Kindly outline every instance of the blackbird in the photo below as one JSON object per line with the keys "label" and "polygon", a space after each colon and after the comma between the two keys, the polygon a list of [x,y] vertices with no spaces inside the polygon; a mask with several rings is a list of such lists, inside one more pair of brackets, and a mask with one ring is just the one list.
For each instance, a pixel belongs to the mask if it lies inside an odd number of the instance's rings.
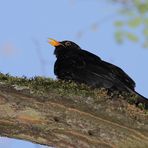
{"label": "blackbird", "polygon": [[70,80],[74,81],[78,83],[83,83],[92,87],[97,88],[101,88],[99,87],[105,88],[111,90],[117,90],[122,92],[123,91],[133,93],[138,95],[138,99],[135,100],[135,104],[138,105],[139,103],[143,103],[147,109],[148,107],[148,99],[147,99],[135,91],[135,82],[120,68],[112,64],[102,60],[102,59],[94,54],[80,48],[80,46],[75,43],[71,41],[62,41],[60,42],[50,38],[49,41],[50,44],[55,47],[54,53],[57,59],[54,66],[54,72],[58,79],[65,80]]}

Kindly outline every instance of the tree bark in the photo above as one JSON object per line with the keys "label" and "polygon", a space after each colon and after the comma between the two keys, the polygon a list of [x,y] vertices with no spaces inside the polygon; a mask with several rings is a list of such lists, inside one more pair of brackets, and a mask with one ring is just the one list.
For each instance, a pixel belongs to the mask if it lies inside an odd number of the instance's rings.
{"label": "tree bark", "polygon": [[84,86],[79,86],[72,83],[69,84],[42,78],[36,78],[32,80],[29,80],[25,78],[17,78],[6,76],[1,74],[0,79],[0,135],[8,137],[21,139],[45,145],[61,148],[126,148],[144,148],[148,147],[148,116],[147,111],[139,109],[133,105],[128,104],[126,100],[127,98],[119,94],[113,94],[107,95],[107,90],[98,89],[92,90]]}

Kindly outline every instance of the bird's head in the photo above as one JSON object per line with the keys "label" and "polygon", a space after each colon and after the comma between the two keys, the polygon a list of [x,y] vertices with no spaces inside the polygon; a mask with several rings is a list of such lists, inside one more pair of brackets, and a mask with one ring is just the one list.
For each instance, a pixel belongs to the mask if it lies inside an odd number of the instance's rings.
{"label": "bird's head", "polygon": [[66,41],[59,41],[49,38],[48,43],[55,47],[55,48],[54,54],[57,56],[61,54],[63,54],[68,51],[73,50],[77,50],[81,48],[75,43],[74,42],[65,40]]}

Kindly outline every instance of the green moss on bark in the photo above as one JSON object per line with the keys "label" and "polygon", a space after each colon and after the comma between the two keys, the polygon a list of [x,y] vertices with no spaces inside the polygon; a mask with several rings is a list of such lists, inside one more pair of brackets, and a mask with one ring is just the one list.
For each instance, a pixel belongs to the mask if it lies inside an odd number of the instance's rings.
{"label": "green moss on bark", "polygon": [[[95,89],[89,87],[83,84],[78,84],[71,81],[54,80],[50,78],[40,77],[41,76],[30,78],[28,78],[24,76],[22,77],[14,77],[8,74],[4,74],[0,73],[0,83],[5,85],[9,85],[17,90],[22,90],[26,91],[29,90],[33,90],[30,92],[36,94],[41,95],[47,93],[50,91],[51,91],[58,94],[62,96],[72,97],[73,95],[77,95],[83,97],[92,97],[96,99],[97,102],[97,100],[101,101],[101,100],[105,102],[107,99],[111,99],[116,98],[125,100],[129,103],[133,105],[135,101],[137,96],[133,94],[131,94],[124,92],[122,93],[117,91],[111,92],[110,92],[106,89],[103,88],[99,89],[95,88]],[[144,108],[143,104],[141,104],[140,103],[139,108],[143,110]]]}

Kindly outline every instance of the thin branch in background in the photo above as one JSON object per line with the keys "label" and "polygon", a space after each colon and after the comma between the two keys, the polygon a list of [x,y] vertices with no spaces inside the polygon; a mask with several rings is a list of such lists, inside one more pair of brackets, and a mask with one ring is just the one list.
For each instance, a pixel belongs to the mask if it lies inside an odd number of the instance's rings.
{"label": "thin branch in background", "polygon": [[40,64],[40,68],[43,75],[44,77],[46,74],[46,64],[47,64],[42,54],[42,53],[39,41],[35,39],[33,39],[33,43],[35,44],[36,48],[35,47],[36,51]]}

